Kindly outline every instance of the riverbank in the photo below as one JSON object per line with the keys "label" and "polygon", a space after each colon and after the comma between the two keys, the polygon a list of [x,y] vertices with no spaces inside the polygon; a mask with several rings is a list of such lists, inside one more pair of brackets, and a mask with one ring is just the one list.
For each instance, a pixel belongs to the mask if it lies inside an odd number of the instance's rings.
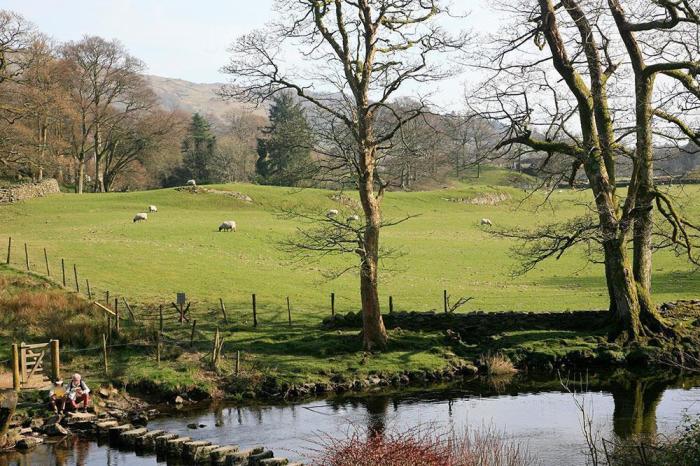
{"label": "riverbank", "polygon": [[[562,373],[560,378],[521,373],[499,381],[479,377],[438,385],[413,386],[389,392],[365,393],[349,393],[293,402],[244,402],[209,401],[190,405],[162,407],[159,415],[145,426],[149,431],[163,431],[216,445],[235,443],[244,451],[263,443],[278,456],[286,456],[292,461],[306,462],[323,443],[324,436],[345,439],[350,428],[389,434],[423,426],[446,430],[455,425],[478,433],[487,428],[509,443],[525,448],[545,464],[585,465],[585,444],[580,429],[580,417],[574,399],[585,400],[601,436],[610,442],[621,442],[626,438],[643,439],[649,443],[657,435],[666,440],[674,438],[685,417],[700,414],[697,403],[700,381],[696,377],[619,371],[615,373]],[[137,466],[154,466],[157,458],[153,453],[134,455],[118,445],[71,436],[66,440],[49,439],[49,445],[40,445],[29,452],[12,454],[9,458],[29,464],[48,464],[47,455],[65,458],[65,464],[77,463],[92,466],[109,462]],[[572,394],[563,387],[562,381],[567,385]]]}
{"label": "riverbank", "polygon": [[[676,342],[650,340],[647,345],[622,346],[607,339],[604,311],[549,313],[481,313],[394,312],[384,316],[390,339],[389,350],[379,353],[362,352],[359,336],[360,313],[337,314],[316,325],[301,324],[273,325],[262,323],[251,329],[250,322],[219,318],[210,313],[190,315],[196,322],[180,324],[172,314],[159,333],[159,321],[150,317],[148,306],[140,305],[126,312],[123,307],[118,331],[113,324],[108,328],[107,313],[83,297],[43,278],[0,265],[0,303],[5,310],[0,335],[0,360],[9,357],[10,341],[39,342],[60,339],[62,372],[80,372],[92,385],[112,385],[157,404],[172,402],[176,397],[195,402],[210,399],[225,399],[231,401],[288,400],[327,394],[389,390],[431,383],[436,384],[490,372],[489,357],[502,355],[507,367],[526,373],[605,368],[666,368],[681,361],[685,355],[697,358],[700,315],[700,301],[679,301],[661,306],[662,312],[685,336]],[[218,360],[214,361],[212,349],[217,333],[221,343]],[[12,376],[6,371],[0,378],[8,387]],[[103,348],[103,335],[107,335],[107,346]]]}

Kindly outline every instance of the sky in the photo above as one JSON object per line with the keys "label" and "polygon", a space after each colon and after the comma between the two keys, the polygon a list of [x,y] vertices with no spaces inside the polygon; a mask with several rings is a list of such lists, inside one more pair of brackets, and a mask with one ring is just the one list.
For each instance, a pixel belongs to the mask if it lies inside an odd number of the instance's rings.
{"label": "sky", "polygon": [[[145,62],[150,74],[202,83],[225,82],[227,77],[218,71],[227,61],[227,48],[238,36],[265,25],[277,13],[272,10],[273,0],[2,0],[0,8],[12,10],[21,14],[36,25],[39,30],[61,42],[80,39],[84,35],[98,35],[108,39],[119,39],[133,55]],[[452,0],[455,6],[472,9],[472,15],[464,21],[466,29],[483,31],[494,28],[496,23],[484,6],[489,0]]]}

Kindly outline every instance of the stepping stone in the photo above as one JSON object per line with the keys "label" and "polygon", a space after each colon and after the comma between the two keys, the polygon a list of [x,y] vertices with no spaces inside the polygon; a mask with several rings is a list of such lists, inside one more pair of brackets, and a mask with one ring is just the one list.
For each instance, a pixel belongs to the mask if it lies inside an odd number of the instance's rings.
{"label": "stepping stone", "polygon": [[92,422],[96,420],[97,416],[91,413],[77,412],[68,412],[66,419],[69,424],[77,422]]}
{"label": "stepping stone", "polygon": [[135,448],[141,450],[151,450],[155,449],[155,442],[157,437],[161,435],[167,433],[162,430],[154,430],[148,432],[141,436],[136,437],[134,445]]}
{"label": "stepping stone", "polygon": [[167,456],[174,457],[178,457],[182,459],[184,444],[193,440],[189,437],[179,437],[174,439],[166,441],[166,452]]}
{"label": "stepping stone", "polygon": [[211,465],[211,452],[222,447],[219,445],[209,445],[197,449],[194,453],[193,460],[195,464],[200,465]]}
{"label": "stepping stone", "polygon": [[167,452],[167,442],[178,438],[178,435],[174,433],[165,433],[155,438],[155,448],[158,455],[162,456],[166,456]]}
{"label": "stepping stone", "polygon": [[134,447],[136,442],[136,438],[145,434],[149,431],[145,428],[139,428],[123,432],[120,435],[120,443],[124,446],[130,448]]}
{"label": "stepping stone", "polygon": [[220,447],[210,452],[210,459],[213,465],[224,465],[226,460],[227,455],[230,454],[235,453],[239,451],[239,446],[223,446],[225,447]]}
{"label": "stepping stone", "polygon": [[115,420],[111,420],[109,421],[105,421],[94,424],[94,428],[95,432],[99,435],[104,435],[108,434],[110,428],[118,426],[120,424]]}
{"label": "stepping stone", "polygon": [[198,440],[200,441],[191,440],[193,441],[186,442],[183,447],[183,459],[190,461],[194,461],[198,451],[204,447],[210,446],[212,442]]}
{"label": "stepping stone", "polygon": [[109,428],[108,434],[109,436],[109,441],[115,444],[119,442],[119,439],[122,432],[124,432],[134,429],[130,424],[124,424]]}
{"label": "stepping stone", "polygon": [[28,450],[33,448],[42,443],[43,443],[43,439],[39,437],[25,437],[17,441],[15,448],[19,450]]}
{"label": "stepping stone", "polygon": [[285,466],[289,464],[289,462],[287,458],[276,458],[272,458],[264,459],[258,462],[260,463],[257,463],[261,466]]}
{"label": "stepping stone", "polygon": [[245,464],[248,464],[248,460],[251,455],[263,453],[265,451],[265,447],[260,446],[249,449],[243,450],[237,452],[229,453],[226,457],[224,462],[225,466],[233,466]]}
{"label": "stepping stone", "polygon": [[249,466],[257,466],[261,464],[260,461],[266,459],[272,458],[275,456],[271,450],[267,450],[260,453],[253,454],[249,456],[248,461]]}

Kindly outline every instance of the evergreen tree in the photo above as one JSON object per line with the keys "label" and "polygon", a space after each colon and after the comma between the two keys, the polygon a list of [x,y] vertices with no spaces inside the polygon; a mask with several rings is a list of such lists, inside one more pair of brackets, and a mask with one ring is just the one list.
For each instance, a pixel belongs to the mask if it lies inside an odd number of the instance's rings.
{"label": "evergreen tree", "polygon": [[196,112],[193,116],[186,136],[182,143],[183,164],[186,172],[187,178],[195,179],[198,183],[205,184],[211,181],[210,167],[215,155],[216,145],[216,137],[212,134],[209,122],[203,117]]}
{"label": "evergreen tree", "polygon": [[256,163],[256,172],[260,183],[265,184],[289,186],[295,186],[313,176],[315,170],[311,158],[312,134],[301,105],[289,94],[280,94],[274,98],[269,113],[270,126],[263,129],[264,137],[257,140],[258,159]]}

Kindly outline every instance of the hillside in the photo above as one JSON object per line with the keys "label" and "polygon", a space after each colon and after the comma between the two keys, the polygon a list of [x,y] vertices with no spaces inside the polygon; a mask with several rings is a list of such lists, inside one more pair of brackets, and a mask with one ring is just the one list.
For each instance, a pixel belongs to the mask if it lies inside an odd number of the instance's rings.
{"label": "hillside", "polygon": [[[331,191],[294,189],[240,184],[217,186],[218,190],[243,192],[254,200],[251,204],[223,194],[194,194],[168,189],[145,192],[81,195],[66,194],[0,207],[0,240],[4,245],[10,235],[14,245],[13,264],[20,268],[24,265],[23,243],[27,242],[32,270],[44,271],[42,248],[47,248],[52,271],[60,271],[60,259],[64,257],[71,273],[75,262],[82,281],[88,277],[95,292],[110,291],[142,303],[170,302],[177,291],[185,291],[200,306],[217,306],[220,297],[236,309],[248,309],[252,292],[258,294],[258,303],[270,319],[285,319],[287,295],[306,318],[316,319],[328,313],[329,294],[334,290],[339,313],[359,309],[357,277],[351,272],[332,282],[323,276],[356,263],[355,256],[296,260],[280,249],[279,242],[295,233],[299,222],[278,215],[284,205],[319,211],[339,207]],[[511,277],[510,272],[516,266],[509,250],[515,243],[493,237],[480,227],[479,220],[487,216],[496,226],[531,227],[557,218],[562,219],[583,213],[582,201],[587,201],[587,192],[556,192],[550,205],[534,210],[541,199],[534,198],[518,208],[523,191],[509,187],[461,184],[449,189],[413,193],[389,192],[384,203],[386,218],[417,217],[382,232],[384,244],[399,251],[402,257],[384,262],[380,288],[383,303],[392,294],[396,309],[411,310],[441,309],[444,288],[454,297],[469,296],[475,298],[462,310],[525,310],[529,311],[604,308],[607,302],[601,265],[586,264],[584,250],[545,264],[525,277]],[[700,297],[700,281],[685,261],[668,253],[657,254],[654,289],[658,301]],[[688,205],[690,218],[700,218],[700,205],[689,200],[700,195],[698,187],[685,187],[680,200]],[[150,204],[156,204],[160,212],[150,215],[148,222],[133,224],[132,216]],[[227,219],[237,220],[239,228],[236,233],[218,233],[218,224]],[[500,198],[493,193],[509,199],[493,206],[479,200]]]}
{"label": "hillside", "polygon": [[147,81],[156,94],[162,106],[170,111],[178,109],[188,113],[193,113],[197,112],[207,117],[212,123],[220,124],[225,120],[228,113],[239,113],[250,112],[265,115],[264,109],[229,101],[223,101],[217,94],[223,83],[194,83],[180,79],[168,78],[146,74]]}

